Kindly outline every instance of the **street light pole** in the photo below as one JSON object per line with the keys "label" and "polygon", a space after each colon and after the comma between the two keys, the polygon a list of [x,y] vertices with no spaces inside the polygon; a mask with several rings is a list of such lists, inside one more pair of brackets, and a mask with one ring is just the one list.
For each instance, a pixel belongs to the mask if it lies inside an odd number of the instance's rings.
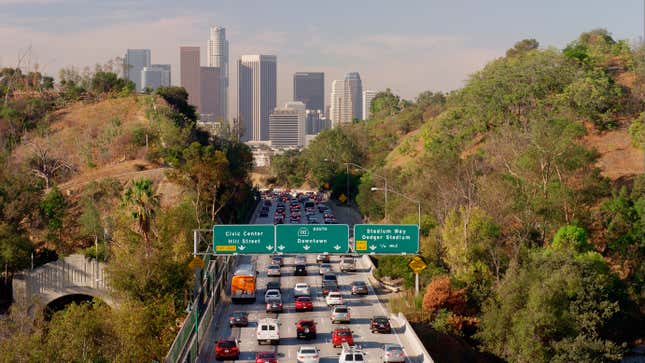
{"label": "street light pole", "polygon": [[[402,193],[398,192],[394,190],[389,190],[389,191],[406,199],[414,203],[417,203],[418,219],[418,240],[420,240],[421,213],[421,204],[420,200],[416,200]],[[415,272],[415,296],[419,296],[419,274]],[[372,191],[383,190],[386,194],[388,190],[387,187],[385,188],[372,187],[371,189]]]}

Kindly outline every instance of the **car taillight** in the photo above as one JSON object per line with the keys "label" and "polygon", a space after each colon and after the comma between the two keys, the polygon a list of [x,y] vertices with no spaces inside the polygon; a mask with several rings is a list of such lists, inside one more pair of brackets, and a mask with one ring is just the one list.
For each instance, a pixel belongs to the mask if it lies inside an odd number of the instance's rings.
{"label": "car taillight", "polygon": [[267,303],[266,306],[267,309],[270,308],[270,304]]}
{"label": "car taillight", "polygon": [[387,352],[386,354],[385,352],[385,356],[389,357],[393,355],[389,352]]}
{"label": "car taillight", "polygon": [[313,356],[314,359],[318,359],[319,357],[317,354]]}
{"label": "car taillight", "polygon": [[304,359],[305,358],[304,355],[298,355],[298,359]]}
{"label": "car taillight", "polygon": [[281,303],[277,305],[281,308],[283,307],[283,304],[282,305]]}

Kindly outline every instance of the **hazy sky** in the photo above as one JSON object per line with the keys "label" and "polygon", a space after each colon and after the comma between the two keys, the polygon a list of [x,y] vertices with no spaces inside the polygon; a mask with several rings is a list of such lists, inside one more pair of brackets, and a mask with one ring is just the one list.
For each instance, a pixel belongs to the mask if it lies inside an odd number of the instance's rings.
{"label": "hazy sky", "polygon": [[230,44],[230,111],[235,110],[237,88],[236,61],[240,54],[276,54],[278,59],[278,104],[292,98],[292,74],[297,71],[325,71],[327,104],[332,79],[342,79],[345,72],[358,71],[362,77],[364,89],[392,89],[404,97],[412,98],[424,90],[449,90],[461,87],[468,76],[489,61],[500,56],[519,39],[534,37],[544,46],[563,47],[581,33],[599,27],[606,28],[618,39],[636,40],[643,35],[643,0],[596,1],[592,0],[502,0],[496,1],[368,0],[320,0],[314,1],[270,0],[201,0],[197,1],[139,0],[0,0],[0,66],[15,66],[18,54],[31,46],[31,64],[38,63],[44,73],[57,76],[59,68],[72,65],[79,68],[124,55],[126,48],[150,48],[152,53],[152,63],[172,64],[173,83],[179,84],[179,45],[197,45],[202,47],[202,64],[206,65],[206,49],[209,27],[213,25],[225,26]]}

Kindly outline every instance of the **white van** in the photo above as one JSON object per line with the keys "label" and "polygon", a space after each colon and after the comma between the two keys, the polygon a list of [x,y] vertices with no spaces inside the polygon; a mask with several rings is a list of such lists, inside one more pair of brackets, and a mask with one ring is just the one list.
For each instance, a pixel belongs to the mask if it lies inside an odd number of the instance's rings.
{"label": "white van", "polygon": [[280,339],[279,330],[279,323],[278,319],[272,318],[263,318],[258,320],[256,333],[258,344],[261,344],[265,342],[275,345],[279,344]]}

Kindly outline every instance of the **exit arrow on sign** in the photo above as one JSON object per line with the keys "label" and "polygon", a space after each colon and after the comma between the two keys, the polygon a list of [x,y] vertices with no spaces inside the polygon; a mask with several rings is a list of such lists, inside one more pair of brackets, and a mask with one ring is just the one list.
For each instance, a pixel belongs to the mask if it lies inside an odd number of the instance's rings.
{"label": "exit arrow on sign", "polygon": [[269,245],[268,246],[267,244],[266,249],[270,251],[273,249],[273,246]]}

